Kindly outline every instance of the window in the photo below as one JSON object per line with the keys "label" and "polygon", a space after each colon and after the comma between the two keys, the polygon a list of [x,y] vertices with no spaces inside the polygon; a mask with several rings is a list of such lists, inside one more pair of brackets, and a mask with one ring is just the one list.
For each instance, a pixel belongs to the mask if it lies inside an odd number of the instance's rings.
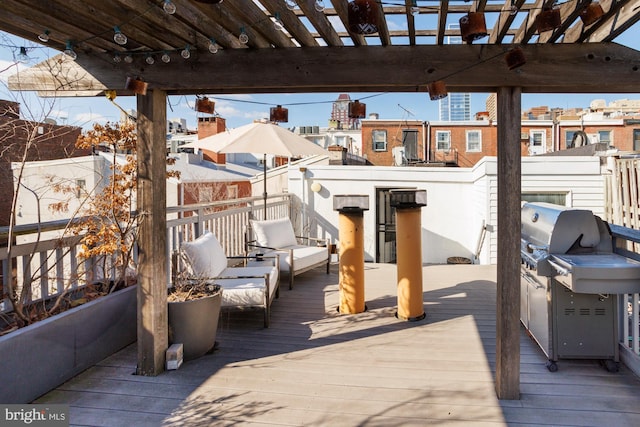
{"label": "window", "polygon": [[532,193],[523,192],[521,196],[522,201],[531,202],[543,202],[550,203],[562,206],[566,206],[567,197],[567,193]]}
{"label": "window", "polygon": [[481,137],[481,130],[466,130],[466,152],[482,152]]}
{"label": "window", "polygon": [[640,129],[634,129],[633,132],[633,150],[636,151],[640,151]]}
{"label": "window", "polygon": [[387,134],[386,130],[372,130],[373,150],[375,151],[387,151]]}
{"label": "window", "polygon": [[565,148],[571,148],[572,146],[574,136],[577,131],[575,130],[569,130],[565,131]]}
{"label": "window", "polygon": [[598,131],[598,139],[600,143],[605,143],[608,145],[612,145],[611,135],[611,131],[609,130],[600,130],[602,131]]}
{"label": "window", "polygon": [[532,131],[531,134],[531,142],[532,146],[537,147],[543,147],[544,143],[545,132],[543,131]]}
{"label": "window", "polygon": [[411,160],[418,160],[418,150],[417,146],[418,140],[418,132],[415,130],[402,130],[402,136],[403,146],[405,150],[405,158]]}
{"label": "window", "polygon": [[342,147],[346,147],[346,136],[336,136],[335,139],[335,144]]}
{"label": "window", "polygon": [[437,131],[436,134],[436,139],[437,143],[436,148],[438,150],[450,150],[451,148],[451,140],[450,131]]}

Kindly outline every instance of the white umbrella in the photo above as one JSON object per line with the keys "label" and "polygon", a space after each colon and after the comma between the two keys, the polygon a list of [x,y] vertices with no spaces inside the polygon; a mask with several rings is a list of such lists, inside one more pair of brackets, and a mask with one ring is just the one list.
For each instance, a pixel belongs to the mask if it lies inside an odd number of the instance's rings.
{"label": "white umbrella", "polygon": [[266,219],[267,194],[266,177],[267,172],[266,159],[267,154],[286,157],[314,155],[328,155],[328,152],[316,144],[286,129],[271,123],[256,122],[217,134],[184,145],[181,147],[204,149],[221,153],[262,153],[264,157],[264,206]]}

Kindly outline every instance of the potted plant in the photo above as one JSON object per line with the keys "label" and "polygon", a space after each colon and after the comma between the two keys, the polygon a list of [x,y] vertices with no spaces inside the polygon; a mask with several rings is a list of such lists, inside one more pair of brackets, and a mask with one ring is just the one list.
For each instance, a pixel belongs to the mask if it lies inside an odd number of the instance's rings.
{"label": "potted plant", "polygon": [[214,348],[222,300],[222,288],[211,279],[190,277],[181,272],[174,280],[173,286],[168,291],[168,310],[169,344],[183,343],[184,361],[192,360],[202,356]]}

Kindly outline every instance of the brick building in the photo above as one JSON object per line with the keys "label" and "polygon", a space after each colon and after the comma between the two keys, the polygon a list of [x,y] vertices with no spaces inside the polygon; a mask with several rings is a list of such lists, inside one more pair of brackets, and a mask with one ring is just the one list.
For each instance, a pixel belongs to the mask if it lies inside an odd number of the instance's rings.
{"label": "brick building", "polygon": [[75,148],[75,143],[81,132],[81,128],[73,126],[61,126],[51,123],[35,122],[21,119],[20,112],[20,105],[15,102],[0,100],[0,226],[8,226],[10,221],[11,207],[14,191],[14,181],[11,162],[21,162],[24,156],[25,148],[30,145],[26,153],[25,161],[50,160],[84,156],[91,154],[91,150],[83,150]]}

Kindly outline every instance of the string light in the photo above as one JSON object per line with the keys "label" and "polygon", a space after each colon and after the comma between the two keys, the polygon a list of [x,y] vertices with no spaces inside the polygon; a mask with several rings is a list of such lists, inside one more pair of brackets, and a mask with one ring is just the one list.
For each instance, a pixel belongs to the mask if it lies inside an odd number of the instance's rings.
{"label": "string light", "polygon": [[316,11],[321,12],[323,12],[325,8],[325,6],[323,0],[316,0],[314,6]]}
{"label": "string light", "polygon": [[209,41],[208,47],[208,51],[213,54],[217,53],[219,49],[215,39],[211,38]]}
{"label": "string light", "polygon": [[113,57],[114,64],[115,63],[119,63],[123,60],[122,59],[119,53],[115,53]]}
{"label": "string light", "polygon": [[124,45],[126,44],[128,40],[126,36],[120,30],[118,26],[114,26],[114,34],[113,39],[116,43],[120,45]]}
{"label": "string light", "polygon": [[124,58],[124,62],[128,64],[131,64],[133,61],[133,56],[131,54],[127,54]]}
{"label": "string light", "polygon": [[175,13],[176,11],[176,7],[174,3],[170,0],[164,0],[163,9],[166,13],[171,15]]}
{"label": "string light", "polygon": [[171,60],[171,58],[168,52],[163,52],[162,56],[161,57],[162,62],[167,63],[169,63]]}
{"label": "string light", "polygon": [[284,31],[284,25],[280,17],[280,13],[278,12],[276,12],[274,18],[274,28],[278,31]]}
{"label": "string light", "polygon": [[50,33],[48,29],[45,29],[38,37],[38,38],[41,42],[46,43],[49,41],[49,35]]}
{"label": "string light", "polygon": [[155,63],[155,59],[151,54],[147,54],[145,60],[145,62],[149,65],[153,65]]}
{"label": "string light", "polygon": [[185,59],[189,59],[191,56],[190,47],[189,45],[185,45],[187,46],[182,50],[180,54]]}
{"label": "string light", "polygon": [[418,6],[417,5],[417,0],[412,0],[412,5],[410,11],[410,12],[412,16],[417,16],[420,12],[420,10]]}
{"label": "string light", "polygon": [[77,55],[73,48],[72,42],[68,39],[66,42],[66,47],[63,53],[68,58],[74,61],[77,59]]}
{"label": "string light", "polygon": [[517,6],[516,4],[516,0],[511,0],[510,14],[511,16],[515,16],[518,12],[519,11]]}
{"label": "string light", "polygon": [[246,32],[244,27],[242,27],[241,30],[239,37],[238,35],[238,40],[243,44],[247,44],[249,40],[249,38]]}
{"label": "string light", "polygon": [[296,1],[294,0],[285,0],[285,4],[286,6],[289,10],[293,10],[298,6]]}
{"label": "string light", "polygon": [[28,62],[30,58],[28,56],[26,47],[20,47],[19,53],[18,53],[16,57],[17,61],[21,62],[22,63],[26,63]]}

